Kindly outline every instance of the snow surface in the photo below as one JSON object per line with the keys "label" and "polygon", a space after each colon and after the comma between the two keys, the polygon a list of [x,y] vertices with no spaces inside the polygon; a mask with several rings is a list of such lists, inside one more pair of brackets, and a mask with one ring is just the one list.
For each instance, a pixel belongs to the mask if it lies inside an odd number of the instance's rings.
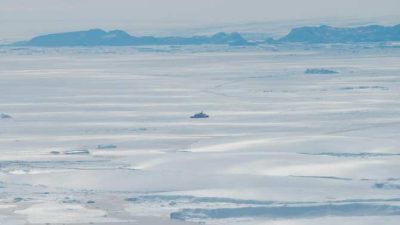
{"label": "snow surface", "polygon": [[[334,224],[369,225],[381,223],[397,225],[400,217],[400,48],[364,45],[338,45],[308,46],[296,45],[291,47],[279,46],[227,47],[222,46],[121,48],[0,48],[0,112],[6,112],[13,118],[0,120],[0,224],[178,224],[189,224],[200,222],[208,224],[272,224],[277,225]],[[303,74],[307,68],[329,68],[340,73],[320,76]],[[210,118],[199,120],[190,119],[191,114],[206,111]]]}

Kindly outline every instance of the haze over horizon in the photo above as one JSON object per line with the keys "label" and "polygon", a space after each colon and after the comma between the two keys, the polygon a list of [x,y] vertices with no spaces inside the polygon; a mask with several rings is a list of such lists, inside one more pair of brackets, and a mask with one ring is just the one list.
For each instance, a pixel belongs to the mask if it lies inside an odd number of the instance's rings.
{"label": "haze over horizon", "polygon": [[[38,34],[95,28],[112,29],[123,29],[133,34],[171,34],[175,32],[198,32],[207,27],[213,27],[217,29],[227,29],[235,24],[254,23],[270,23],[283,20],[287,23],[302,23],[299,21],[308,21],[337,23],[339,21],[350,21],[378,23],[384,24],[400,22],[400,16],[398,12],[400,8],[400,0],[384,0],[380,1],[370,0],[343,0],[331,1],[309,0],[300,1],[286,0],[251,0],[247,1],[211,0],[198,1],[188,0],[171,0],[167,2],[160,0],[137,1],[121,0],[110,1],[102,0],[38,0],[34,1],[20,0],[1,0],[0,5],[0,40],[9,40],[26,39]],[[249,31],[260,31],[253,27]]]}

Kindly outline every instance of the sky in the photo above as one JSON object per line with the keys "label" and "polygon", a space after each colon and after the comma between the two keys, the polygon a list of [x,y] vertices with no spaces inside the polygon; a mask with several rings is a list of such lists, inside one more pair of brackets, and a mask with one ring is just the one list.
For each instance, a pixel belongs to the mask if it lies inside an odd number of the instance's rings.
{"label": "sky", "polygon": [[160,31],[185,29],[194,27],[221,26],[228,24],[251,23],[253,22],[262,23],[281,21],[315,20],[356,19],[373,21],[379,24],[384,22],[386,18],[391,18],[392,22],[397,20],[400,24],[400,0],[139,0],[0,0],[0,40],[28,38],[32,35],[38,34],[94,28],[115,29],[123,29],[135,34]]}

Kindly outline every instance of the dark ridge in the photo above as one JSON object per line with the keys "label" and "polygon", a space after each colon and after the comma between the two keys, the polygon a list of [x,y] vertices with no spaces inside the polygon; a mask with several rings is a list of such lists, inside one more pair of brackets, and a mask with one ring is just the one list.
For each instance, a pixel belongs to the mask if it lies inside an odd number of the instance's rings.
{"label": "dark ridge", "polygon": [[[369,42],[379,42],[396,41],[400,41],[400,24],[395,26],[383,26],[375,25],[359,27],[347,28],[338,28],[324,25],[317,27],[305,27],[295,28],[291,30],[289,34],[275,41],[281,43],[291,42],[308,43],[346,43]],[[271,42],[271,39],[265,41],[267,42]]]}
{"label": "dark ridge", "polygon": [[198,45],[207,44],[230,45],[249,45],[251,44],[238,33],[225,33],[221,32],[211,36],[176,37],[165,37],[143,36],[140,37],[132,36],[124,31],[120,30],[115,30],[107,32],[100,29],[92,29],[92,30],[72,32],[61,33],[44,35],[36,37],[22,44],[26,46],[46,46],[50,47],[77,46],[128,46],[151,45]]}
{"label": "dark ridge", "polygon": [[220,32],[210,36],[200,36],[184,37],[174,36],[166,37],[144,36],[133,36],[122,30],[113,30],[108,32],[100,29],[94,29],[83,31],[60,33],[43,35],[35,37],[28,41],[15,43],[13,45],[24,46],[61,47],[88,46],[132,46],[155,45],[203,45],[210,44],[219,45],[242,46],[261,44],[265,43],[272,44],[299,43],[316,44],[339,43],[358,43],[400,41],[400,25],[392,26],[382,26],[376,25],[348,28],[338,28],[324,25],[322,26],[293,28],[289,34],[279,39],[274,39],[270,38],[262,42],[250,42],[244,38],[237,32],[229,33]]}

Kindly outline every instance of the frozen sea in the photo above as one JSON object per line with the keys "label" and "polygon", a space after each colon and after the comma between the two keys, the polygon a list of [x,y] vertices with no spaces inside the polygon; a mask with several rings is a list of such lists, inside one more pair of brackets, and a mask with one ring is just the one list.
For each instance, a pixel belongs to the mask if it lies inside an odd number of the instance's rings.
{"label": "frozen sea", "polygon": [[[0,117],[0,225],[58,224],[147,225],[167,224],[174,225],[206,224],[219,225],[371,225],[379,224],[394,225],[400,224],[400,48],[396,45],[358,45],[217,47],[218,46],[98,48],[25,48],[0,47],[0,113],[7,116]],[[306,69],[325,69],[338,72],[330,74],[305,74]],[[203,111],[211,117],[202,119],[191,119],[192,115]]]}

